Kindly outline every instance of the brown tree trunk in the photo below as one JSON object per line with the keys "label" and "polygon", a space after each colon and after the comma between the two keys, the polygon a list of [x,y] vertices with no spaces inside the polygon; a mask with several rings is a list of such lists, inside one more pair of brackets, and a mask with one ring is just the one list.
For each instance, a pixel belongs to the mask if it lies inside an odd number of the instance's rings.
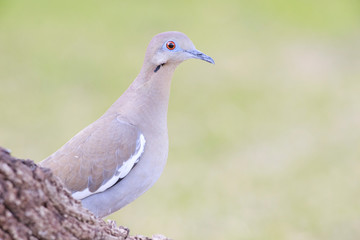
{"label": "brown tree trunk", "polygon": [[[108,222],[96,217],[87,210],[83,208],[80,202],[72,198],[70,193],[64,189],[62,185],[56,177],[54,177],[50,170],[39,167],[32,160],[22,160],[11,157],[8,151],[0,147],[0,240],[17,239],[42,239],[46,240],[55,239],[102,239],[111,240],[120,239],[147,240],[152,239],[142,236],[129,236],[129,229],[122,227],[117,227],[114,222]],[[157,235],[152,237],[153,240],[168,239],[163,236]]]}

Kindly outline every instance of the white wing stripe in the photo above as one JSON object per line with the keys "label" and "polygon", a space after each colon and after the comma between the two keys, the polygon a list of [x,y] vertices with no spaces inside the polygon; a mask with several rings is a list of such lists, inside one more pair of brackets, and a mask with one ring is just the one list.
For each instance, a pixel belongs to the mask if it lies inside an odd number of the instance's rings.
{"label": "white wing stripe", "polygon": [[96,191],[95,192],[91,192],[90,193],[89,188],[83,189],[85,190],[75,192],[72,194],[73,198],[77,199],[79,200],[87,197],[90,195],[105,191],[107,189],[114,185],[120,178],[124,178],[131,170],[135,164],[139,161],[140,157],[144,151],[146,141],[144,135],[140,134],[139,138],[137,140],[135,153],[128,160],[124,162],[123,163],[120,168],[118,168],[112,178],[111,178]]}

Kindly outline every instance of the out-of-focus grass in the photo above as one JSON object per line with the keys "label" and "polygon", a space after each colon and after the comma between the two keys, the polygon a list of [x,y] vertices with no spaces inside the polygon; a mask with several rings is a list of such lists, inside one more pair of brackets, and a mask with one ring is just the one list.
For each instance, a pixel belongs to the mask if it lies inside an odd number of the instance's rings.
{"label": "out-of-focus grass", "polygon": [[170,152],[167,167],[157,184],[145,195],[110,217],[131,228],[134,233],[150,234],[163,233],[175,239],[328,239],[359,239],[360,235],[360,46],[360,4],[356,1],[308,1],[259,0],[255,1],[177,1],[126,2],[122,1],[35,1],[0,1],[0,145],[12,149],[14,156],[41,160],[53,152],[81,129],[101,115],[127,87],[139,71],[147,44],[155,33],[170,30],[183,31],[191,38],[197,47],[215,59],[216,66],[193,60],[180,65],[174,76],[169,111]]}

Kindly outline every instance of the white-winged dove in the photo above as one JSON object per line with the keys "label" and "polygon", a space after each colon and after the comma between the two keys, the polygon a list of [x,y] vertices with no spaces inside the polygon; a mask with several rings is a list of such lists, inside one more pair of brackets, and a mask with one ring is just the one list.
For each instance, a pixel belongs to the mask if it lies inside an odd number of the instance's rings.
{"label": "white-winged dove", "polygon": [[214,64],[213,59],[197,50],[190,39],[185,34],[178,32],[165,32],[157,35],[152,39],[147,49],[144,62],[140,73],[130,86],[116,102],[97,120],[82,130],[57,151],[40,163],[41,166],[49,168],[60,178],[67,189],[71,192],[73,197],[81,200],[83,206],[93,212],[96,216],[103,217],[116,211],[134,200],[150,188],[160,176],[166,162],[168,153],[167,113],[171,80],[175,68],[183,61],[192,58],[200,59]]}

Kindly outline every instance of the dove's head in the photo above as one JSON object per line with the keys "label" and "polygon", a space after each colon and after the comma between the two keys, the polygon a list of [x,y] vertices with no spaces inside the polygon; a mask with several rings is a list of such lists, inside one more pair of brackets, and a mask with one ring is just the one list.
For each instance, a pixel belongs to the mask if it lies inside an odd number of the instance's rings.
{"label": "dove's head", "polygon": [[159,70],[161,66],[168,64],[172,64],[177,65],[185,60],[193,58],[203,60],[210,63],[214,64],[214,60],[210,57],[203,53],[197,50],[191,40],[184,34],[180,32],[170,31],[172,32],[164,32],[154,36],[148,46],[145,57],[145,62],[153,66],[155,72]]}

